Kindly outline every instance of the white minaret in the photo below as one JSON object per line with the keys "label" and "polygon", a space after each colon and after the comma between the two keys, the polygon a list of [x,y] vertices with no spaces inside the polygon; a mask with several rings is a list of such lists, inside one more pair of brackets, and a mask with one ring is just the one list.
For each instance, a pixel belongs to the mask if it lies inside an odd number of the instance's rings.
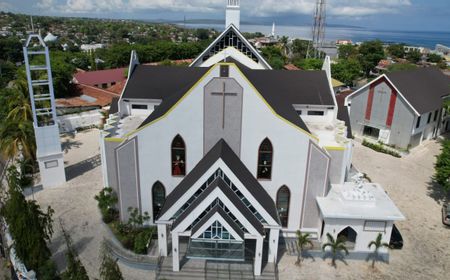
{"label": "white minaret", "polygon": [[225,28],[227,28],[232,24],[238,29],[240,29],[240,0],[227,0],[228,2],[226,10],[226,21]]}
{"label": "white minaret", "polygon": [[273,22],[272,30],[271,37],[275,37],[275,22]]}
{"label": "white minaret", "polygon": [[[42,187],[54,187],[66,182],[63,154],[62,152],[56,113],[52,75],[48,48],[40,35],[32,34],[29,37],[23,49],[29,90],[30,98],[32,109],[35,135],[37,150],[37,158],[39,165]],[[34,57],[42,57],[43,64],[39,65],[30,65],[30,61]]]}

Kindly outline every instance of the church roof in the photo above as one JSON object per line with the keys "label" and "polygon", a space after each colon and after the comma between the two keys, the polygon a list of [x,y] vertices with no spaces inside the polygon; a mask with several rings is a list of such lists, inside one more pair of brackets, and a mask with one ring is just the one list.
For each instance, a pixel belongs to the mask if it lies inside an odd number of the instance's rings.
{"label": "church roof", "polygon": [[[167,197],[159,215],[160,217],[172,207],[201,177],[219,158],[228,166],[237,178],[241,181],[244,186],[260,204],[265,210],[275,221],[279,221],[278,215],[274,202],[270,196],[241,161],[225,141],[226,140],[221,139],[186,176],[178,185]],[[248,211],[248,209],[242,204],[244,208]],[[219,182],[216,186],[220,186]]]}
{"label": "church roof", "polygon": [[[294,71],[272,70],[252,70],[238,63],[236,65],[261,94],[270,106],[274,109],[276,113],[295,125],[308,132],[309,130],[301,118],[294,110],[292,104],[316,105],[335,106],[328,83],[325,71]],[[140,128],[153,121],[159,118],[169,111],[209,69],[200,67],[179,67],[157,66],[138,65],[132,75],[124,92],[122,99],[134,98],[139,99],[160,99],[164,100],[140,126]]]}
{"label": "church roof", "polygon": [[191,68],[185,67],[165,66],[137,65],[130,78],[123,94],[122,99],[164,99],[170,96],[175,95],[179,92],[185,93],[210,69],[208,68],[195,67]]}

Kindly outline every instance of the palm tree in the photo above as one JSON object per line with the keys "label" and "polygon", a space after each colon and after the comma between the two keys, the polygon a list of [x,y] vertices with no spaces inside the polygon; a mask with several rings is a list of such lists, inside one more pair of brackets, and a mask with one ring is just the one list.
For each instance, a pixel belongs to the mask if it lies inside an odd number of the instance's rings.
{"label": "palm tree", "polygon": [[345,251],[345,255],[349,254],[348,250],[346,247],[345,242],[345,238],[339,237],[335,240],[331,234],[327,232],[327,236],[328,242],[324,244],[323,243],[322,250],[325,251],[327,247],[331,247],[332,261],[332,266],[336,267],[336,260],[341,251]]}
{"label": "palm tree", "polygon": [[375,263],[377,260],[379,256],[379,249],[384,247],[387,248],[389,247],[389,244],[384,242],[382,242],[382,235],[383,234],[379,233],[374,241],[371,241],[368,245],[369,250],[372,246],[374,246],[374,250],[372,264],[372,268],[376,267],[375,266]]}
{"label": "palm tree", "polygon": [[306,245],[310,245],[310,247],[313,247],[313,244],[309,238],[310,238],[310,234],[308,233],[306,233],[302,234],[300,230],[297,230],[296,234],[297,236],[298,255],[298,256],[296,264],[300,265],[302,259],[301,255]]}

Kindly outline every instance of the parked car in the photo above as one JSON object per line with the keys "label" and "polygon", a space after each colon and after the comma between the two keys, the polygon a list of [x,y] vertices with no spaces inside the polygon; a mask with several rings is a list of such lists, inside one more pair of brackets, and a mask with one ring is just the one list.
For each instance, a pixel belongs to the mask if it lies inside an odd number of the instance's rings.
{"label": "parked car", "polygon": [[450,227],[450,204],[444,204],[442,208],[442,220],[443,224]]}
{"label": "parked car", "polygon": [[395,224],[394,223],[391,235],[391,238],[389,243],[389,247],[392,249],[402,249],[403,245],[403,240],[402,236],[399,231]]}

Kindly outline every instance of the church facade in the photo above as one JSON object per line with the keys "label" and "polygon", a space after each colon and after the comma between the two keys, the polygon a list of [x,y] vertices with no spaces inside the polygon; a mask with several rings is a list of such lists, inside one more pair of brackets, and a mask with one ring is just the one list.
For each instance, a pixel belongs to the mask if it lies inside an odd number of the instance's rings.
{"label": "church facade", "polygon": [[[275,71],[239,32],[239,0],[228,0],[227,28],[188,68],[140,65],[136,53],[132,53],[127,83],[120,98],[112,109],[101,137],[102,165],[105,185],[113,188],[118,195],[120,218],[125,222],[129,217],[128,208],[137,208],[141,213],[148,212],[151,218],[150,224],[157,225],[159,253],[163,256],[173,256],[173,271],[180,271],[180,258],[192,258],[241,261],[245,259],[245,248],[250,242],[253,254],[255,275],[260,275],[263,255],[269,263],[277,262],[279,236],[294,237],[297,230],[310,233],[313,238],[321,240],[326,233],[325,218],[318,203],[318,198],[326,198],[333,186],[344,184],[353,172],[351,164],[352,142],[346,135],[347,131],[345,123],[337,119],[337,106],[331,85],[330,61],[326,58],[323,71]],[[339,225],[328,227],[335,237],[350,223],[333,216],[330,222],[338,221]],[[390,238],[390,232],[385,231],[384,241]],[[187,249],[182,249],[181,242],[187,242]]]}

